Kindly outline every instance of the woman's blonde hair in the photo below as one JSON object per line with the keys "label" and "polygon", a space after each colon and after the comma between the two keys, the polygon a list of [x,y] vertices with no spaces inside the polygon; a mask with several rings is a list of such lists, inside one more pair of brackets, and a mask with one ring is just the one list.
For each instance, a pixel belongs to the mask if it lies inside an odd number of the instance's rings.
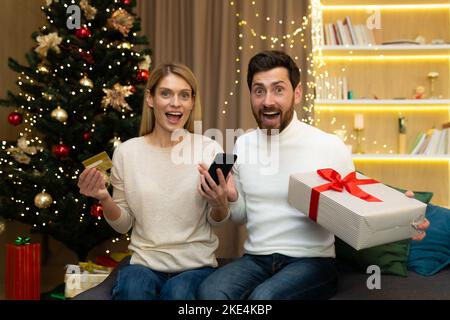
{"label": "woman's blonde hair", "polygon": [[141,122],[139,134],[141,136],[151,133],[154,129],[155,125],[155,118],[153,108],[150,108],[147,104],[147,98],[149,94],[154,97],[156,89],[162,79],[170,74],[176,75],[184,79],[190,86],[192,90],[192,96],[194,100],[194,104],[189,117],[184,127],[187,130],[192,133],[194,132],[194,121],[201,121],[201,107],[200,96],[198,90],[198,83],[196,78],[192,71],[185,65],[181,63],[172,63],[164,63],[151,72],[150,76],[147,83],[145,91]]}

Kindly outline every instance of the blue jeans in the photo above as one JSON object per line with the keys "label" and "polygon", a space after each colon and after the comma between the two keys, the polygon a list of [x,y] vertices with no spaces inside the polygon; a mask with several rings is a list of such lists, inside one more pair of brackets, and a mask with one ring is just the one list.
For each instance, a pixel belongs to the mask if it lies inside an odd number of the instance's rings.
{"label": "blue jeans", "polygon": [[112,295],[113,300],[192,300],[196,299],[197,290],[199,286],[205,278],[211,274],[215,269],[211,267],[207,267],[185,271],[178,273],[167,273],[154,271],[147,267],[136,264],[130,264],[119,270],[116,282],[113,288]]}
{"label": "blue jeans", "polygon": [[309,299],[329,299],[336,293],[338,275],[336,266],[333,258],[294,258],[279,254],[265,255],[246,255],[220,268],[207,278],[201,285],[199,289],[199,299],[212,300],[223,300],[227,299],[236,300],[286,300]]}

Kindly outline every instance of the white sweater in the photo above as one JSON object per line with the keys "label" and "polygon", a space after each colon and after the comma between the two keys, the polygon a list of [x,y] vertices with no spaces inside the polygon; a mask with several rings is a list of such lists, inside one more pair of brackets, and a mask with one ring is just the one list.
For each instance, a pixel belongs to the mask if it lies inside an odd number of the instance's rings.
{"label": "white sweater", "polygon": [[289,205],[287,200],[289,176],[295,173],[304,173],[327,167],[354,170],[351,155],[345,145],[337,136],[326,133],[316,128],[299,121],[294,113],[294,118],[288,126],[278,135],[270,137],[274,139],[279,138],[279,156],[277,160],[277,148],[272,148],[276,141],[269,143],[264,143],[268,137],[263,130],[257,129],[238,138],[235,147],[235,153],[239,156],[234,169],[234,177],[239,193],[239,199],[234,203],[230,203],[231,219],[239,223],[247,223],[248,238],[244,246],[246,254],[265,255],[278,253],[293,257],[335,257],[334,235],[312,221],[305,215]]}
{"label": "white sweater", "polygon": [[[113,199],[122,212],[120,218],[113,221],[107,219],[108,223],[119,233],[126,233],[132,228],[129,248],[132,252],[131,264],[140,264],[157,271],[168,272],[177,272],[207,266],[218,266],[214,253],[218,245],[218,239],[212,229],[211,224],[218,225],[209,216],[210,211],[206,200],[198,193],[199,173],[196,165],[201,161],[208,165],[214,160],[215,154],[223,151],[219,144],[209,138],[188,133],[182,142],[171,148],[159,148],[151,145],[142,137],[131,139],[118,146],[113,154],[113,167],[111,173],[111,182],[113,186]],[[186,156],[185,163],[180,163],[180,155]]]}

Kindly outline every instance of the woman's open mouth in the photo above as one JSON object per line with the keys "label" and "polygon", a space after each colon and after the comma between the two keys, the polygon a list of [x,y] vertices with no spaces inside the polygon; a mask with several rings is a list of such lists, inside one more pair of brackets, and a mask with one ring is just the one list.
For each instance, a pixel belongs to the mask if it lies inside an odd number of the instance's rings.
{"label": "woman's open mouth", "polygon": [[180,121],[183,115],[183,113],[181,112],[166,112],[165,114],[170,124],[172,124],[177,125]]}

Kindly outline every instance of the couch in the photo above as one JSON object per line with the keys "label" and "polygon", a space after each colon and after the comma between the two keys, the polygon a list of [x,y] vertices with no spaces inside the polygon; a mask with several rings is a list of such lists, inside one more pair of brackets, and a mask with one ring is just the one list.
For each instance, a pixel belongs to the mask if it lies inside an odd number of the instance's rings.
{"label": "couch", "polygon": [[[338,260],[338,269],[340,274],[338,292],[332,299],[335,300],[365,300],[380,299],[413,300],[417,299],[430,300],[450,300],[450,267],[445,268],[435,275],[430,277],[422,276],[414,272],[409,271],[407,277],[401,277],[393,275],[381,275],[381,289],[375,289],[369,290],[366,284],[367,280],[370,275],[355,269],[347,263]],[[125,265],[129,263],[129,256],[122,261],[102,283],[74,297],[74,300],[111,300],[111,291],[116,279],[118,270]],[[227,260],[219,260],[221,266],[229,261]]]}
{"label": "couch", "polygon": [[[336,258],[339,274],[339,282],[338,291],[333,300],[352,299],[386,299],[413,300],[417,299],[432,300],[450,300],[450,209],[428,204],[425,217],[431,222],[425,239],[419,242],[415,241],[404,240],[358,251],[353,249],[336,237]],[[80,300],[110,300],[112,288],[116,279],[118,270],[129,263],[130,257],[125,257],[102,283],[78,295],[73,299]],[[380,279],[380,289],[369,289],[367,283],[373,273],[366,273],[367,266],[378,265],[382,273]],[[416,198],[423,195],[422,201],[428,203],[431,198],[430,194],[424,194],[416,193]],[[219,259],[219,266],[229,263],[230,259]],[[369,284],[373,282],[369,280]]]}

